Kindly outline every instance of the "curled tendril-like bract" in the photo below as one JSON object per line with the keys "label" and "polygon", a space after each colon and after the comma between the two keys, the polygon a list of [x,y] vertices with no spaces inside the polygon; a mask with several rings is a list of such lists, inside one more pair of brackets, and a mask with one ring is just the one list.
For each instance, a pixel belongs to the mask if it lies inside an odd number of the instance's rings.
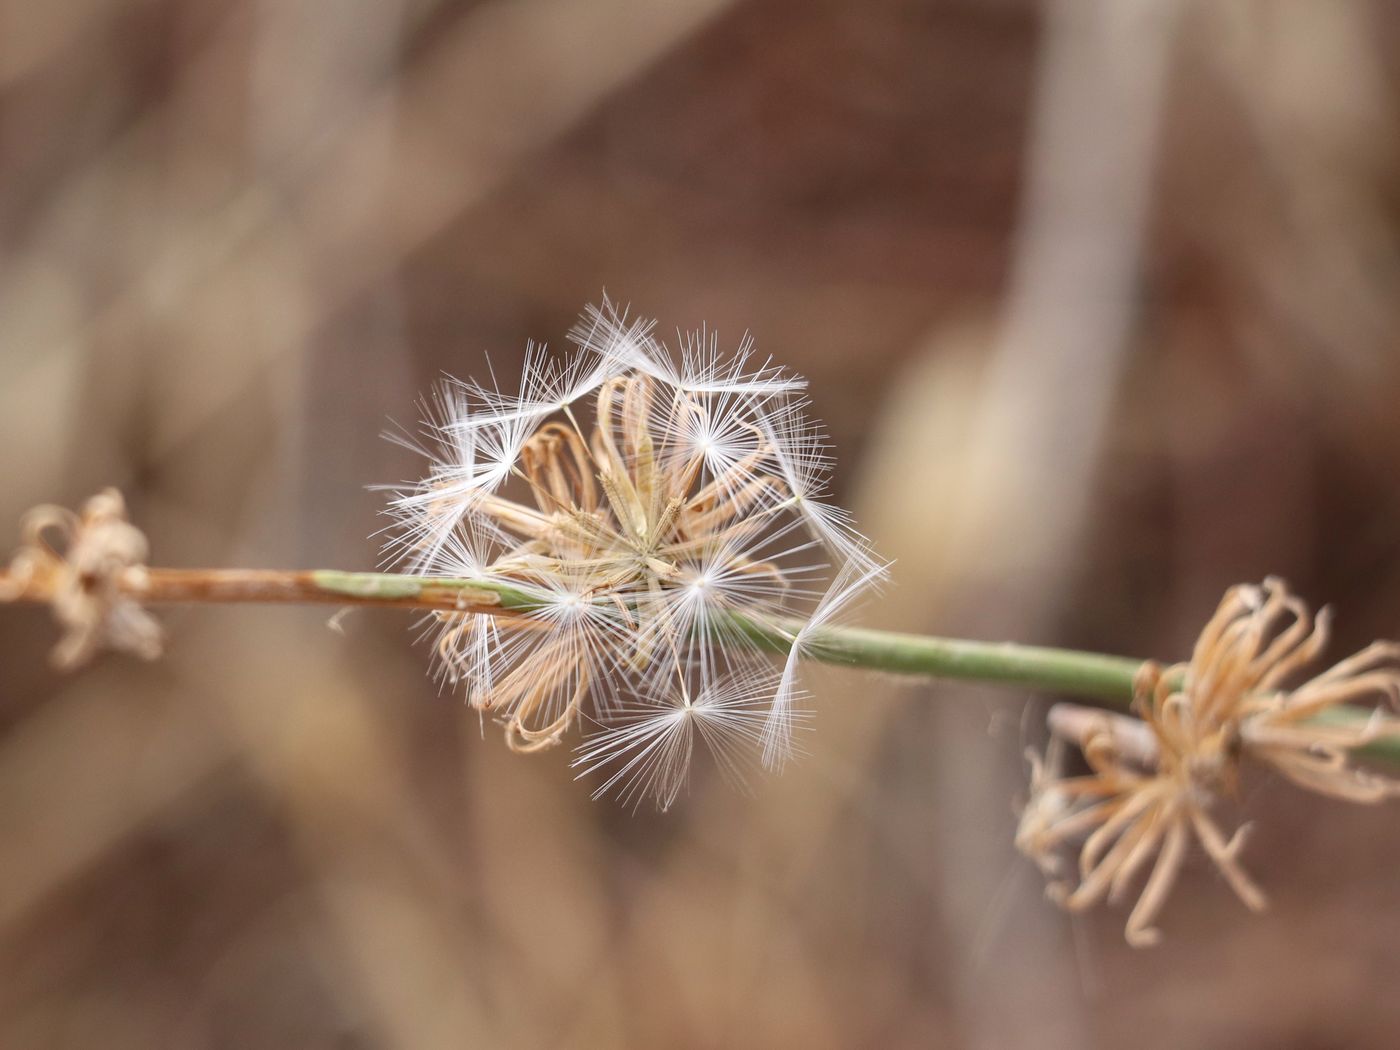
{"label": "curled tendril-like bract", "polygon": [[[1044,760],[1033,755],[1030,799],[1022,814],[1016,844],[1051,877],[1050,896],[1074,911],[1128,895],[1142,871],[1149,871],[1127,923],[1126,938],[1137,947],[1157,942],[1160,935],[1153,924],[1178,876],[1191,840],[1198,842],[1242,901],[1254,911],[1266,906],[1263,893],[1239,864],[1247,826],[1226,837],[1210,811],[1235,793],[1242,765],[1250,761],[1272,769],[1297,785],[1339,800],[1371,803],[1400,793],[1400,782],[1356,765],[1350,752],[1382,736],[1400,734],[1400,723],[1380,709],[1366,722],[1327,720],[1338,705],[1378,699],[1391,704],[1400,693],[1400,646],[1379,642],[1299,685],[1289,684],[1325,647],[1331,622],[1326,609],[1314,617],[1280,580],[1271,578],[1262,585],[1231,587],[1199,637],[1190,662],[1166,668],[1146,663],[1136,682],[1134,707],[1141,723],[1103,712],[1051,710],[1051,731],[1058,734]],[[1060,774],[1066,735],[1080,744],[1090,772],[1069,778]],[[1078,846],[1078,877],[1066,878],[1061,854]]]}

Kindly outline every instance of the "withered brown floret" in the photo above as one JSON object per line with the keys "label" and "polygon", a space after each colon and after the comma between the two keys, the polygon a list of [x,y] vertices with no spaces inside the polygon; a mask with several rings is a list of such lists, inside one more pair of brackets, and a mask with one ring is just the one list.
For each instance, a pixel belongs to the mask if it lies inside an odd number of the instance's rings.
{"label": "withered brown floret", "polygon": [[126,519],[125,503],[117,490],[108,488],[88,500],[79,514],[54,505],[41,505],[27,513],[22,524],[21,546],[10,565],[6,587],[16,593],[0,597],[14,597],[31,587],[44,594],[65,633],[51,656],[57,668],[68,670],[83,664],[103,647],[135,654],[147,660],[160,656],[164,639],[158,623],[121,589],[123,578],[143,573],[149,547],[144,534]]}
{"label": "withered brown floret", "polygon": [[[1243,763],[1253,761],[1273,769],[1303,788],[1346,801],[1375,802],[1400,792],[1400,782],[1355,765],[1351,751],[1383,736],[1400,734],[1400,722],[1380,709],[1368,720],[1339,717],[1339,705],[1378,699],[1391,703],[1400,695],[1400,646],[1379,642],[1290,690],[1288,683],[1322,652],[1331,620],[1326,609],[1314,618],[1280,580],[1270,578],[1261,586],[1231,587],[1197,641],[1191,660],[1165,669],[1146,663],[1135,684],[1134,710],[1142,722],[1062,704],[1051,710],[1053,741],[1045,762],[1032,755],[1031,797],[1023,812],[1015,843],[1054,880],[1050,895],[1073,911],[1124,897],[1153,857],[1151,872],[1127,921],[1126,938],[1137,947],[1157,942],[1159,935],[1152,925],[1177,877],[1192,839],[1198,841],[1243,902],[1256,912],[1265,906],[1264,895],[1238,862],[1247,827],[1226,836],[1210,815],[1217,803],[1234,795]],[[1066,779],[1059,772],[1066,737],[1080,744],[1091,772]],[[1063,879],[1060,853],[1076,844],[1080,848],[1077,880]]]}

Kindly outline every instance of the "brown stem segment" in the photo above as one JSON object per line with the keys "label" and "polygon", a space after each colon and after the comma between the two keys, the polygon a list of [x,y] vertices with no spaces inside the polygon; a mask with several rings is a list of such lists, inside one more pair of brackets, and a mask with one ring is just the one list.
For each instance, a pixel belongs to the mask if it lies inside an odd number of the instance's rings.
{"label": "brown stem segment", "polygon": [[[505,613],[525,608],[517,593],[482,582],[469,584],[453,581],[445,584],[430,580],[384,574],[345,573],[319,570],[216,569],[173,569],[136,567],[123,570],[116,580],[120,593],[141,604],[194,603],[275,603],[355,605],[359,604],[416,609]],[[22,576],[0,570],[0,596],[16,601],[47,603],[53,599],[54,575],[42,572]]]}

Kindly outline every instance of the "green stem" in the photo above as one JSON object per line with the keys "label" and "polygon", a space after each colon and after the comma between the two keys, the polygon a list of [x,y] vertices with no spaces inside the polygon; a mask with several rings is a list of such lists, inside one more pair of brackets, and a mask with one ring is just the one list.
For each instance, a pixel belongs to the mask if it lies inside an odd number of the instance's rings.
{"label": "green stem", "polygon": [[[1002,642],[985,642],[846,627],[832,627],[813,631],[804,654],[818,661],[904,675],[983,682],[995,685],[1016,686],[1089,698],[1126,708],[1132,699],[1134,678],[1144,661],[1083,652]],[[769,649],[786,652],[790,644],[790,635],[751,621],[735,619],[745,634]]]}
{"label": "green stem", "polygon": [[[924,678],[961,680],[1075,696],[1124,710],[1131,704],[1135,678],[1146,662],[1140,659],[1004,642],[987,642],[848,627],[830,627],[813,631],[803,654],[820,662]],[[500,583],[462,579],[430,579],[387,574],[320,571],[311,574],[318,585],[331,592],[371,602],[376,597],[411,599],[429,587],[445,591],[486,592],[495,595],[500,609],[527,613],[539,604],[528,592]],[[762,647],[776,653],[787,653],[801,621],[763,622],[735,615],[731,624]],[[1356,749],[1356,754],[1400,765],[1400,738],[1382,738]],[[1362,726],[1372,715],[1367,709],[1347,705],[1327,712],[1317,720],[1325,724]]]}
{"label": "green stem", "polygon": [[[823,662],[906,675],[977,681],[1076,695],[1124,707],[1132,700],[1133,680],[1144,661],[1068,650],[1003,643],[992,643],[835,626],[813,631],[804,654]],[[528,614],[539,602],[527,591],[495,582],[321,570],[310,576],[324,590],[360,601],[405,601],[420,596],[428,587],[439,591],[486,592],[496,596],[495,608]],[[771,622],[733,615],[730,624],[765,649],[777,653],[786,653],[801,622],[793,619]]]}

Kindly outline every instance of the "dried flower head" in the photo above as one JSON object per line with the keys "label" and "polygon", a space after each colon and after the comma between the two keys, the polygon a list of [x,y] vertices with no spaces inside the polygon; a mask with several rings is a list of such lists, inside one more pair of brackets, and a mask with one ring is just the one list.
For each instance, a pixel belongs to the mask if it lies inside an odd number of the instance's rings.
{"label": "dried flower head", "polygon": [[578,759],[585,770],[615,768],[603,784],[629,797],[650,794],[663,808],[676,797],[697,735],[733,771],[735,744],[756,743],[771,767],[790,755],[795,687],[790,669],[778,676],[743,624],[756,621],[786,633],[798,653],[805,633],[791,622],[833,614],[880,577],[884,570],[844,513],[823,501],[830,465],[818,431],[804,416],[803,382],[757,356],[747,338],[732,355],[722,355],[712,332],[683,336],[676,356],[654,337],[652,323],[634,320],[607,304],[589,310],[570,336],[577,348],[560,362],[530,348],[519,392],[449,379],[429,399],[421,431],[399,438],[429,458],[428,477],[394,495],[390,555],[419,575],[480,578],[511,586],[530,596],[530,615],[488,618],[450,612],[433,614],[439,671],[448,681],[465,684],[470,703],[502,721],[511,747],[525,752],[553,746],[581,719],[601,728]]}
{"label": "dried flower head", "polygon": [[121,593],[122,576],[143,573],[149,547],[143,533],[127,521],[124,501],[116,489],[108,489],[87,500],[80,515],[59,506],[42,505],[26,513],[21,528],[21,546],[10,565],[6,587],[15,593],[0,594],[0,599],[13,598],[31,588],[46,595],[64,634],[51,656],[56,667],[67,670],[80,666],[103,647],[129,652],[148,660],[161,655],[163,634],[157,622],[135,602]]}
{"label": "dried flower head", "polygon": [[[1255,911],[1265,907],[1265,897],[1237,862],[1246,829],[1242,827],[1227,839],[1209,813],[1221,791],[1229,769],[1209,747],[1197,750],[1188,706],[1178,694],[1159,707],[1154,702],[1142,705],[1143,716],[1158,747],[1156,769],[1143,769],[1128,757],[1122,734],[1109,714],[1088,726],[1082,747],[1091,773],[1063,779],[1059,774],[1064,745],[1057,740],[1044,763],[1032,754],[1031,799],[1022,814],[1015,845],[1055,880],[1049,884],[1049,896],[1070,910],[1083,910],[1107,899],[1116,903],[1128,894],[1150,862],[1152,868],[1126,923],[1125,937],[1135,948],[1155,944],[1161,936],[1153,924],[1178,876],[1192,837],[1196,838],[1246,905]],[[1064,846],[1081,842],[1076,880],[1064,879],[1060,852]]]}
{"label": "dried flower head", "polygon": [[[1262,594],[1255,588],[1244,594],[1231,622],[1249,625],[1237,645],[1253,647],[1255,667],[1273,662],[1277,672],[1261,672],[1260,683],[1235,714],[1240,754],[1271,768],[1302,788],[1344,801],[1374,803],[1400,793],[1400,781],[1356,765],[1352,753],[1375,741],[1400,735],[1400,724],[1389,713],[1400,699],[1400,644],[1378,641],[1290,690],[1278,688],[1288,676],[1323,650],[1330,630],[1330,615],[1322,609],[1309,633],[1307,610],[1276,580],[1269,580]],[[1380,701],[1367,718],[1358,717],[1348,705]],[[1273,634],[1273,641],[1266,649],[1263,641]]]}
{"label": "dried flower head", "polygon": [[[1316,617],[1275,578],[1261,586],[1232,587],[1199,638],[1190,662],[1163,670],[1148,663],[1139,677],[1134,705],[1141,724],[1115,715],[1057,708],[1051,712],[1052,733],[1079,741],[1091,772],[1067,779],[1059,775],[1064,743],[1056,739],[1044,762],[1032,755],[1031,799],[1022,813],[1016,845],[1056,880],[1050,894],[1072,910],[1123,897],[1154,856],[1152,871],[1127,922],[1126,937],[1135,947],[1155,943],[1159,935],[1152,925],[1178,874],[1191,838],[1197,839],[1244,903],[1255,911],[1264,908],[1266,898],[1238,863],[1246,827],[1227,838],[1209,814],[1212,807],[1235,792],[1242,761],[1253,760],[1274,769],[1301,787],[1347,801],[1374,802],[1400,791],[1397,781],[1355,766],[1350,751],[1383,736],[1400,735],[1400,723],[1377,710],[1368,718],[1346,717],[1340,706],[1364,699],[1394,701],[1400,690],[1399,646],[1379,642],[1290,691],[1285,684],[1322,651],[1329,631],[1327,610]],[[1060,880],[1062,849],[1081,843],[1076,882]]]}

